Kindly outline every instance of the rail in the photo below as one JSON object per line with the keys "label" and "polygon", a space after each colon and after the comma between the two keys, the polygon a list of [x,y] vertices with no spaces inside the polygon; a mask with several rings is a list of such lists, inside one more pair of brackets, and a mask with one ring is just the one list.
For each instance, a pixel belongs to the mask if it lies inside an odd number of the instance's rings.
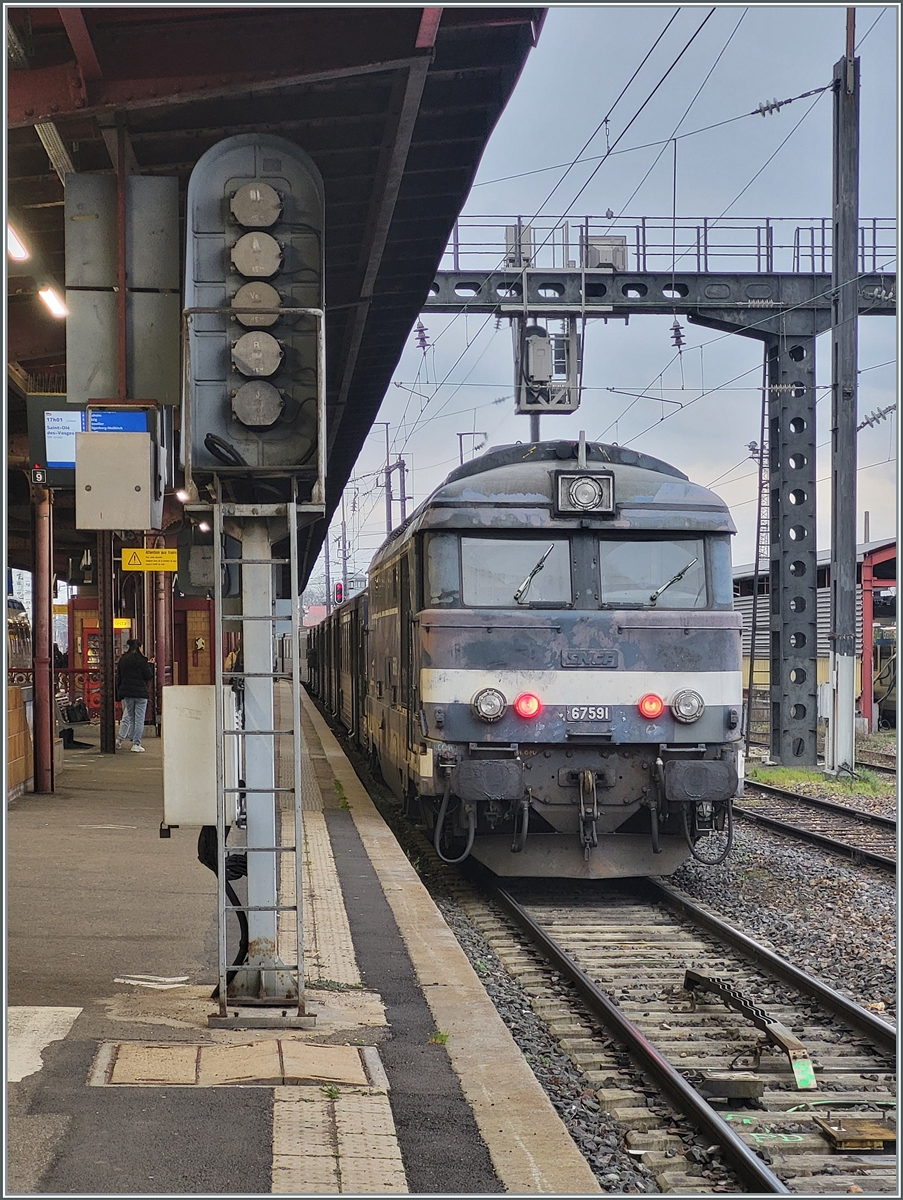
{"label": "rail", "polygon": [[[504,268],[577,269],[607,267],[624,272],[715,272],[825,274],[832,270],[832,223],[830,218],[664,217],[543,216],[539,218],[475,216],[458,219],[440,265],[440,271],[491,270]],[[863,274],[892,273],[896,270],[896,221],[892,218],[864,218],[859,223],[859,269]]]}
{"label": "rail", "polygon": [[696,1124],[714,1139],[735,1171],[755,1191],[767,1194],[788,1194],[789,1190],[782,1182],[700,1095],[660,1053],[643,1034],[549,935],[504,888],[494,884],[489,893],[513,919],[562,975],[573,983],[594,1015],[613,1032],[635,1060]]}
{"label": "rail", "polygon": [[[885,846],[896,843],[896,820],[816,797],[811,797],[749,779],[746,784],[750,792],[756,791],[792,805],[778,817],[773,811],[761,811],[746,804],[734,804],[734,815],[768,829],[812,844],[860,863],[886,871],[896,872],[897,857],[881,853],[872,845],[857,845],[848,840],[840,840],[822,826],[814,828],[798,821],[834,820],[836,832],[844,832],[835,825],[845,822],[854,834],[873,830],[872,841],[880,844],[883,833]],[[747,794],[747,799],[754,803],[754,798]]]}

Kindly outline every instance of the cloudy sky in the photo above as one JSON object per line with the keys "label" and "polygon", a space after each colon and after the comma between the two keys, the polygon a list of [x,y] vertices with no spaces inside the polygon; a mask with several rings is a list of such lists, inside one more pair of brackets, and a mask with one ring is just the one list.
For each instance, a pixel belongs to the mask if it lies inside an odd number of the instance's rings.
{"label": "cloudy sky", "polygon": [[[831,213],[832,96],[825,88],[845,47],[846,7],[838,5],[752,5],[747,6],[593,5],[551,7],[541,36],[490,141],[462,216],[462,241],[495,243],[478,262],[495,267],[504,227],[518,217],[536,227],[568,224],[570,239],[582,218],[614,214],[609,232],[631,234],[640,218],[658,219],[670,269],[671,226],[717,219],[712,240],[747,244],[767,217],[775,221],[776,269],[791,270],[794,229],[810,229]],[[682,318],[684,346],[678,355],[671,337],[672,316],[633,316],[629,323],[590,321],[586,330],[582,403],[578,413],[543,417],[541,435],[618,442],[664,459],[718,492],[731,507],[738,530],[734,563],[751,563],[755,549],[756,478],[747,443],[759,439],[762,349],[759,342],[693,326]],[[411,335],[378,418],[389,423],[391,458],[407,460],[407,492],[418,504],[473,448],[529,439],[529,417],[514,414],[512,340],[508,323],[484,315],[425,315],[429,347],[424,353]],[[875,5],[856,8],[857,52],[861,59],[860,218],[882,218],[886,231],[898,212],[898,7]],[[867,509],[872,540],[896,534],[896,414],[859,434],[858,539],[862,540]],[[385,460],[385,425],[376,425],[369,437],[345,497],[351,569],[363,570],[385,533],[385,509],[380,469]],[[860,419],[897,401],[897,322],[872,316],[859,320]],[[817,342],[819,548],[827,548],[829,535],[830,337],[828,332]],[[878,236],[877,263],[894,272],[893,233]],[[332,578],[340,575],[338,514],[332,528]],[[794,101],[763,117],[758,106],[790,99]]]}

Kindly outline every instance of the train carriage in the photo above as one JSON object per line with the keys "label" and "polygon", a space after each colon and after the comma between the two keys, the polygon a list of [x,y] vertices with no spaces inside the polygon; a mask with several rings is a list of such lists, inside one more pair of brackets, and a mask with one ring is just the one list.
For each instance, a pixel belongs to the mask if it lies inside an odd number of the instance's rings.
{"label": "train carriage", "polygon": [[[471,854],[500,875],[607,877],[670,873],[690,854],[714,861],[729,845],[730,805],[743,772],[739,748],[742,697],[740,617],[733,611],[730,542],[734,527],[724,502],[668,464],[629,449],[579,441],[501,446],[457,469],[375,554],[364,609],[359,596],[337,610],[317,636],[330,649],[332,681],[312,677],[313,688],[372,757],[409,814],[427,822],[442,857],[455,862]],[[350,711],[352,675],[362,677]]]}

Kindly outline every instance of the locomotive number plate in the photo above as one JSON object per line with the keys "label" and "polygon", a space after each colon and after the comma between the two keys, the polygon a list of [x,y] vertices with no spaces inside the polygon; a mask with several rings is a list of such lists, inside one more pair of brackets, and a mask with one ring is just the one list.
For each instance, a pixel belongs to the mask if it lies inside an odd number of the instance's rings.
{"label": "locomotive number plate", "polygon": [[566,708],[565,716],[567,721],[611,721],[611,706],[574,706]]}

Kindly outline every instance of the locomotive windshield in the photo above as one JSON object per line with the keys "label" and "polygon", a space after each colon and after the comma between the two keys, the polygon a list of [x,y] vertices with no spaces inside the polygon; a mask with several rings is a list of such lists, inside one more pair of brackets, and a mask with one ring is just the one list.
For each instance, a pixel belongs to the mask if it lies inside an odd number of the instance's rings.
{"label": "locomotive windshield", "polygon": [[629,605],[652,606],[663,608],[704,608],[707,603],[703,545],[700,539],[660,540],[607,540],[600,540],[601,602],[607,606]]}
{"label": "locomotive windshield", "polygon": [[[724,593],[725,580],[730,584],[729,550],[725,539],[707,539],[649,532],[624,538],[579,532],[564,536],[546,532],[541,536],[472,536],[468,534],[431,533],[427,540],[424,599],[427,607],[518,608],[540,607],[694,609],[731,606],[730,593]],[[711,560],[714,573],[711,582],[707,578],[706,560]]]}
{"label": "locomotive windshield", "polygon": [[569,543],[566,539],[555,539],[547,536],[541,540],[467,537],[461,538],[462,597],[465,605],[476,607],[513,606],[517,604],[546,604],[569,605],[572,601]]}

